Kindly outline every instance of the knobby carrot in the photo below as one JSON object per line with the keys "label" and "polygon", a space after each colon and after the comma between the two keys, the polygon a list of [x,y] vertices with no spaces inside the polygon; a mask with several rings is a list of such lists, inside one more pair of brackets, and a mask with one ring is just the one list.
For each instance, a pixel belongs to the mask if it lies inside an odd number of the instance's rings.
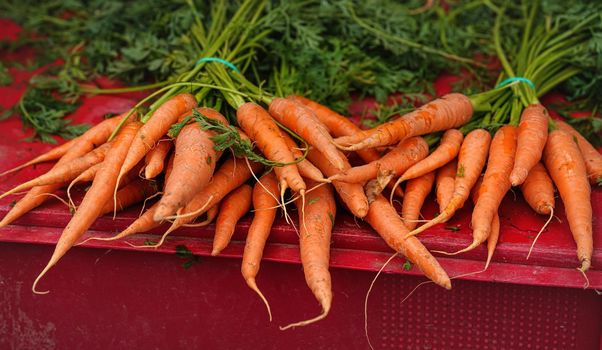
{"label": "knobby carrot", "polygon": [[160,140],[157,144],[145,157],[145,178],[150,179],[154,178],[162,172],[164,168],[165,160],[171,148],[172,144],[169,140]]}
{"label": "knobby carrot", "polygon": [[295,132],[309,144],[318,150],[328,158],[336,169],[343,170],[346,162],[345,158],[337,149],[332,138],[328,132],[327,128],[323,125],[312,111],[303,105],[292,100],[284,98],[274,98],[269,106],[269,113],[282,124]]}
{"label": "knobby carrot", "polygon": [[[166,182],[164,192],[154,216],[155,221],[162,221],[166,217],[174,214],[179,209],[183,207],[202,189],[208,184],[215,169],[216,163],[221,156],[221,152],[214,151],[214,142],[210,139],[214,136],[213,132],[203,130],[196,122],[183,127],[175,140],[175,148],[173,166],[170,177]],[[205,108],[197,108],[199,112],[209,118],[228,124],[226,119],[216,111]],[[186,118],[183,115],[180,119]]]}
{"label": "knobby carrot", "polygon": [[451,282],[448,275],[443,269],[438,262],[416,237],[411,236],[406,239],[405,237],[409,232],[393,206],[382,196],[378,196],[371,204],[366,220],[391,248],[407,257],[413,263],[430,279],[437,284],[447,289],[451,289]]}
{"label": "knobby carrot", "polygon": [[560,129],[570,133],[576,140],[581,153],[582,153],[586,166],[588,178],[591,184],[602,183],[602,156],[579,132],[563,121],[556,121],[556,126]]}
{"label": "knobby carrot", "polygon": [[387,153],[381,158],[367,164],[351,168],[328,178],[331,180],[337,180],[352,183],[361,183],[376,178],[377,174],[380,172],[386,175],[390,174],[394,176],[399,176],[410,167],[428,155],[428,145],[422,137],[413,137],[400,142],[397,146]]}
{"label": "knobby carrot", "polygon": [[465,201],[469,198],[471,190],[477,181],[485,164],[487,157],[491,140],[490,133],[483,129],[477,129],[470,132],[465,138],[462,144],[458,157],[458,162],[457,171],[454,184],[454,193],[447,207],[436,217],[430,221],[414,230],[410,234],[415,235],[437,224],[445,222],[451,218],[457,210],[463,207]]}
{"label": "knobby carrot", "polygon": [[278,182],[273,172],[270,172],[260,178],[253,188],[253,198],[254,215],[251,224],[249,228],[242,259],[241,270],[242,275],[249,287],[258,294],[266,306],[271,321],[272,319],[270,307],[266,299],[259,289],[256,283],[256,277],[258,273],[265,245],[275,218],[277,210],[278,198],[279,193]]}
{"label": "knobby carrot", "polygon": [[587,178],[587,172],[584,159],[572,135],[562,130],[550,131],[544,151],[544,162],[557,188],[564,204],[566,215],[570,229],[577,246],[577,255],[581,265],[580,269],[583,273],[590,268],[593,249],[592,217],[591,194],[591,188]]}
{"label": "knobby carrot", "polygon": [[235,229],[237,222],[251,209],[252,195],[252,187],[248,185],[244,184],[239,187],[227,195],[221,202],[217,219],[216,224],[212,250],[211,255],[214,256],[218,255],[222,250],[226,248],[230,241]]}
{"label": "knobby carrot", "polygon": [[457,161],[453,160],[437,170],[435,184],[436,182],[436,196],[437,202],[439,206],[439,212],[443,212],[449,203],[453,195],[454,190],[455,178],[457,171]]}
{"label": "knobby carrot", "polygon": [[103,208],[103,203],[105,203],[111,198],[112,190],[115,187],[119,170],[134,137],[141,125],[137,122],[130,122],[124,126],[112,144],[106,156],[102,166],[96,175],[91,187],[87,192],[80,206],[69,223],[65,228],[48,263],[34,282],[32,289],[35,293],[40,294],[35,288],[40,279],[50,268],[56,264],[59,260],[85,232],[100,214]]}
{"label": "knobby carrot", "polygon": [[[338,181],[333,181],[332,184],[345,205],[353,215],[359,218],[365,217],[368,212],[369,206],[362,184],[349,183]],[[308,154],[308,159],[316,166],[327,176],[332,176],[339,172],[339,170],[331,164],[329,160],[321,153],[315,149],[311,149]],[[348,162],[344,167],[348,169],[351,168]]]}
{"label": "knobby carrot", "polygon": [[[336,214],[336,203],[331,185],[327,184],[316,188],[307,194],[305,203],[300,198],[295,201],[299,214],[300,234],[299,238],[300,246],[300,255],[306,282],[322,308],[322,313],[312,319],[290,324],[280,329],[283,330],[294,327],[303,326],[322,320],[328,315],[332,302],[332,297],[331,277],[329,271],[330,245],[332,231]],[[308,179],[308,185],[312,188],[318,184]]]}
{"label": "knobby carrot", "polygon": [[246,103],[237,109],[237,122],[252,141],[256,142],[257,146],[261,151],[269,160],[281,163],[287,163],[286,165],[274,167],[275,171],[280,183],[280,189],[282,194],[288,187],[297,192],[304,193],[306,186],[302,179],[297,167],[294,163],[294,157],[288,148],[279,131],[278,127],[267,111],[257,104],[251,103]]}
{"label": "knobby carrot", "polygon": [[450,129],[458,127],[469,121],[473,112],[473,108],[469,98],[461,94],[456,93],[452,93],[430,102],[424,105],[418,109],[395,120],[381,125],[369,131],[365,134],[357,134],[353,136],[343,137],[335,139],[335,143],[342,149],[351,151],[366,148],[371,148],[393,144],[409,137],[427,134],[436,131]]}
{"label": "knobby carrot", "polygon": [[527,177],[531,168],[540,161],[547,137],[548,131],[548,121],[549,117],[546,108],[540,104],[536,104],[526,107],[522,113],[518,131],[517,144],[517,151],[513,168],[510,176],[510,180],[513,186],[517,186],[523,183]]}
{"label": "knobby carrot", "polygon": [[431,191],[435,177],[435,172],[430,172],[420,177],[410,180],[406,185],[402,206],[402,216],[405,227],[411,230],[416,227],[420,212],[426,198]]}

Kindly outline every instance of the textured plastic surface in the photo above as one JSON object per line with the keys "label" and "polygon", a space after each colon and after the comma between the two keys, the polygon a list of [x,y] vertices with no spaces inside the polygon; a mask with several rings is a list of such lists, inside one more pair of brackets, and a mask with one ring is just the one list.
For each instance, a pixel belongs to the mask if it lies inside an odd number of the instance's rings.
{"label": "textured plastic surface", "polygon": [[[97,348],[137,346],[161,347],[298,348],[331,348],[337,345],[361,349],[367,348],[363,331],[363,298],[373,274],[361,271],[377,271],[392,252],[368,226],[346,215],[338,216],[333,236],[332,269],[335,296],[333,310],[326,320],[308,328],[282,333],[275,326],[315,315],[319,309],[302,277],[295,232],[280,219],[272,232],[259,279],[260,286],[272,303],[275,319],[274,324],[269,324],[262,303],[242,282],[239,259],[204,258],[189,270],[180,268],[181,261],[172,255],[177,245],[184,244],[197,255],[209,255],[213,227],[180,230],[159,249],[151,252],[131,252],[134,248],[122,242],[86,244],[103,250],[75,248],[43,279],[41,288],[53,290],[48,296],[33,296],[28,287],[51,254],[51,248],[37,244],[53,244],[71,216],[66,208],[56,200],[49,200],[45,205],[20,219],[12,226],[0,230],[0,241],[28,244],[0,243],[0,282],[3,294],[0,303],[0,348],[49,348],[86,347]],[[376,348],[459,349],[473,348],[596,349],[600,342],[601,300],[592,290],[582,292],[583,278],[576,270],[575,248],[560,203],[556,209],[563,223],[554,222],[539,240],[530,260],[525,259],[531,240],[545,219],[534,214],[519,196],[509,194],[501,207],[502,232],[491,269],[468,279],[504,283],[481,283],[454,280],[452,293],[430,285],[424,286],[401,307],[399,302],[411,288],[424,279],[416,268],[406,271],[402,268],[404,258],[395,259],[384,271],[415,276],[383,275],[376,285],[369,303],[370,335]],[[52,147],[39,143],[22,143],[18,141],[29,135],[15,118],[0,122],[0,171],[17,165]],[[449,223],[423,234],[420,238],[428,248],[452,251],[468,244],[471,240],[469,226],[471,206],[467,206]],[[88,97],[72,118],[79,122],[97,122],[104,114],[121,112],[133,105],[136,95]],[[602,232],[600,219],[602,211],[602,190],[593,191],[595,248],[592,269],[588,274],[592,288],[602,289]],[[452,258],[439,258],[451,276],[481,269],[485,255],[484,246],[472,252]],[[138,215],[139,207],[125,212],[114,221],[109,216],[98,219],[87,236],[112,234],[122,229]],[[6,108],[15,103],[25,88],[23,82],[33,73],[10,69],[15,81],[11,87],[0,87],[0,105]],[[249,220],[248,216],[237,228],[233,244],[221,254],[230,258],[240,257]],[[47,169],[49,165],[42,165],[2,179],[0,192]],[[144,235],[132,237],[129,242],[139,244],[156,239],[163,227]],[[0,22],[0,39],[11,33],[8,22]],[[0,201],[0,216],[5,214],[13,197]],[[431,218],[436,210],[432,199],[422,213]],[[446,78],[437,86],[441,93],[446,87]],[[81,198],[84,188],[76,189],[75,198]],[[31,53],[18,53],[21,60]],[[545,287],[564,286],[575,289]]]}

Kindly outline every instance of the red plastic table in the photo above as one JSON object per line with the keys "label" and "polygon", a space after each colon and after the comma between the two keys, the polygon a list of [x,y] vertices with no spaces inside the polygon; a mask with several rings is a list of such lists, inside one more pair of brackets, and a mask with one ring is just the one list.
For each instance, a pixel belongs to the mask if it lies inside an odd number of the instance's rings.
{"label": "red plastic table", "polygon": [[[332,243],[333,308],[327,319],[314,325],[282,332],[277,326],[316,315],[321,310],[303,280],[295,232],[280,219],[273,229],[257,282],[273,307],[274,321],[270,324],[262,302],[246,286],[240,275],[240,258],[249,221],[248,216],[237,228],[233,242],[218,259],[209,257],[212,226],[202,229],[185,228],[177,232],[159,249],[135,249],[123,242],[91,242],[75,248],[44,278],[39,288],[52,290],[49,295],[33,295],[30,290],[31,284],[50,256],[53,244],[70,218],[69,211],[59,201],[51,200],[0,232],[0,348],[30,349],[79,348],[261,348],[364,349],[368,347],[364,331],[364,298],[374,274],[391,255],[391,250],[367,225],[344,214],[337,217]],[[575,269],[578,263],[561,202],[557,207],[561,222],[554,221],[539,240],[529,261],[526,255],[534,235],[546,220],[531,211],[517,192],[506,197],[500,211],[502,232],[490,269],[486,272],[453,281],[453,291],[446,291],[431,284],[423,286],[402,305],[401,300],[419,283],[426,280],[415,267],[407,271],[403,268],[404,258],[393,259],[375,285],[368,304],[368,332],[376,349],[599,349],[602,335],[602,299],[594,289],[602,289],[602,190],[594,189],[592,196],[594,212],[594,252],[589,289],[582,290],[584,279]],[[19,141],[28,135],[15,118],[0,122],[0,171],[19,164],[51,146]],[[467,206],[446,225],[458,227],[458,231],[438,227],[419,236],[428,249],[453,251],[471,242],[469,226],[471,206]],[[123,111],[134,104],[134,95],[89,97],[71,118],[79,122],[96,122],[106,113]],[[464,255],[438,259],[451,276],[482,269],[485,253],[484,246]],[[124,212],[114,220],[110,217],[100,217],[85,237],[113,234],[126,227],[140,211],[139,207]],[[24,82],[32,73],[10,69],[15,81],[10,87],[0,87],[0,105],[6,108],[16,103],[25,86]],[[0,192],[47,169],[47,164],[0,179]],[[174,254],[177,245],[184,245],[199,257],[188,270],[181,267],[184,260]],[[126,241],[139,245],[163,232],[162,227],[146,235],[134,236]],[[0,20],[0,40],[14,34],[16,26]],[[432,199],[422,212],[425,217],[432,217],[436,210]],[[12,197],[0,201],[0,215],[7,213]],[[17,55],[1,53],[4,58],[23,58],[30,54],[22,52]],[[446,78],[437,85],[441,93],[446,87]],[[79,188],[74,196],[81,197],[84,188]]]}

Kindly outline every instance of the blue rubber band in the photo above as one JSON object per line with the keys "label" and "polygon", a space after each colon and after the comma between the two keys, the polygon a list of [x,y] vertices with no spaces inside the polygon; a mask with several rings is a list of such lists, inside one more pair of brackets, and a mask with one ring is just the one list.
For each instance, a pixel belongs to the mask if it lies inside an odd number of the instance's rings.
{"label": "blue rubber band", "polygon": [[226,60],[220,58],[214,57],[203,57],[196,62],[196,66],[197,65],[203,62],[218,62],[223,64],[227,66],[234,71],[240,74],[241,73],[239,69],[232,63]]}
{"label": "blue rubber band", "polygon": [[523,82],[527,84],[534,90],[536,89],[535,84],[530,80],[524,77],[511,77],[507,79],[506,79],[499,83],[496,87],[502,87],[506,85],[515,81]]}

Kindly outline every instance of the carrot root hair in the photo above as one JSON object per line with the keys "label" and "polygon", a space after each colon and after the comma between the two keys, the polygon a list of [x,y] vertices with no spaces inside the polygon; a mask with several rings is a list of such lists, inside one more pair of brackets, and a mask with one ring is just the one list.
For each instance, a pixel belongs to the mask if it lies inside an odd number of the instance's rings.
{"label": "carrot root hair", "polygon": [[546,222],[537,234],[530,247],[528,254],[526,258],[528,260],[531,254],[535,244],[540,236],[551,221],[554,217],[554,207],[550,206],[548,206],[550,209],[550,215],[547,221]]}
{"label": "carrot root hair", "polygon": [[261,299],[265,305],[268,313],[270,323],[271,321],[272,323],[272,317],[271,308],[268,301],[258,287],[256,283],[255,278],[247,278],[246,282],[250,289],[251,289],[256,292]]}
{"label": "carrot root hair", "polygon": [[448,252],[436,250],[433,250],[432,252],[446,255],[451,256],[457,255],[471,250],[477,247],[477,246],[481,243],[477,241],[473,241],[470,245],[462,249],[455,252]]}
{"label": "carrot root hair", "polygon": [[396,252],[383,264],[373,279],[366,294],[364,302],[364,326],[365,334],[369,347],[373,350],[374,349],[370,341],[368,330],[368,302],[369,296],[377,279],[380,275],[384,269],[393,259],[400,254]]}
{"label": "carrot root hair", "polygon": [[327,308],[322,310],[324,311],[319,315],[313,318],[306,320],[294,323],[292,323],[283,327],[281,326],[278,328],[282,331],[293,328],[305,326],[319,321],[323,319],[328,315],[330,308],[330,307]]}

